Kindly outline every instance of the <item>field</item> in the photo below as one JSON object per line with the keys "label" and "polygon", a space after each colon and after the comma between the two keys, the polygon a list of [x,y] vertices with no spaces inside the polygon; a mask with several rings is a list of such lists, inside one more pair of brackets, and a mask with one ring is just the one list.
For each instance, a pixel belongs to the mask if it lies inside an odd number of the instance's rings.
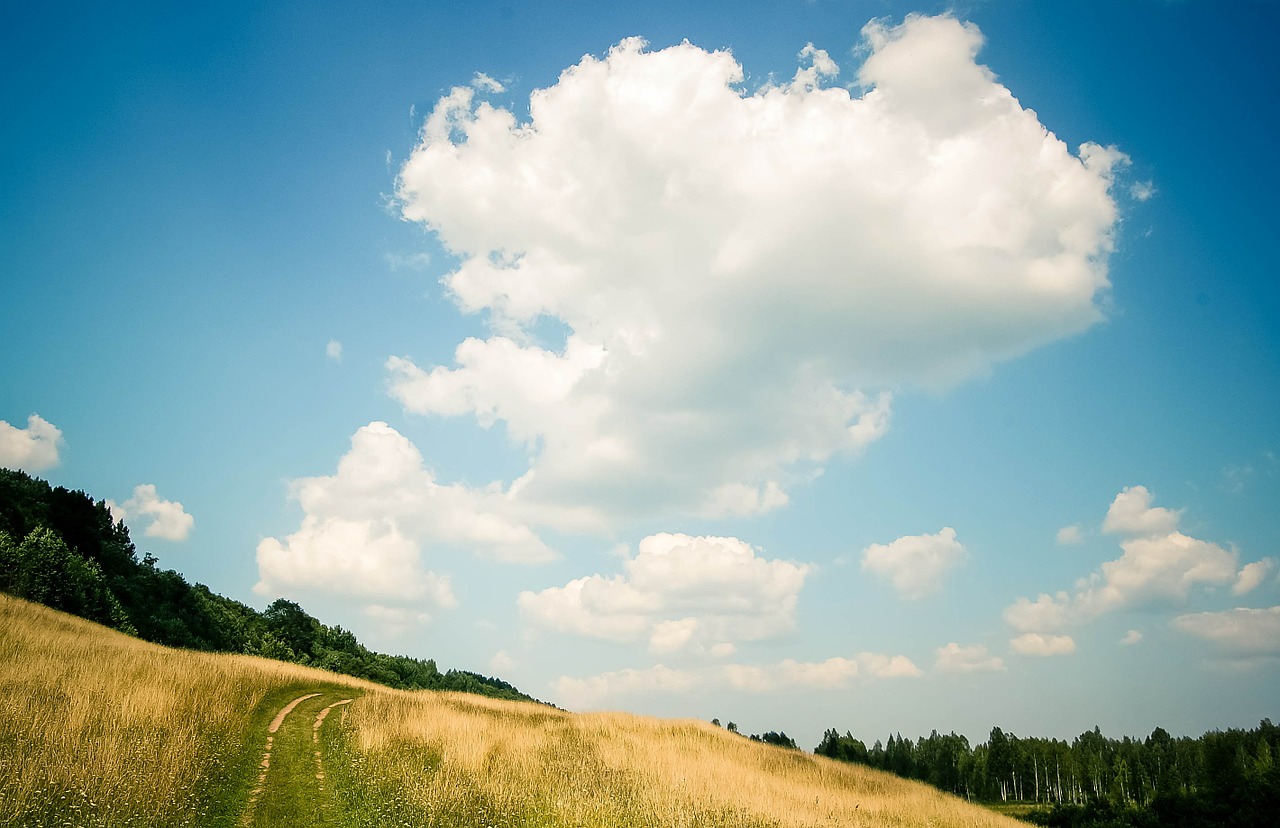
{"label": "field", "polygon": [[0,595],[0,824],[19,826],[321,826],[374,828],[495,826],[731,826],[785,828],[830,826],[1012,826],[1021,824],[921,785],[867,769],[749,741],[703,722],[649,719],[621,714],[572,714],[530,703],[503,702],[458,694],[397,691],[330,673],[246,656],[220,656],[165,649],[35,605]]}

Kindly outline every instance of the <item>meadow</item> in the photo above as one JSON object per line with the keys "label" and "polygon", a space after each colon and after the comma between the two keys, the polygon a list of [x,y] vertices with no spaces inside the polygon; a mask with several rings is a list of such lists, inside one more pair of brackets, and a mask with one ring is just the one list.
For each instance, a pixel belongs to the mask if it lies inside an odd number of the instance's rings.
{"label": "meadow", "polygon": [[[318,825],[383,827],[542,826],[730,826],[784,828],[819,826],[1008,826],[1021,824],[935,790],[879,771],[758,743],[698,721],[659,720],[620,714],[572,714],[543,705],[444,692],[394,690],[336,674],[250,656],[170,650],[31,603],[0,595],[0,824],[18,826],[146,826]],[[311,694],[281,728],[269,773],[260,768],[269,722],[291,701]],[[355,699],[321,719],[319,712],[343,698]],[[325,808],[310,812],[307,804],[321,799]]]}

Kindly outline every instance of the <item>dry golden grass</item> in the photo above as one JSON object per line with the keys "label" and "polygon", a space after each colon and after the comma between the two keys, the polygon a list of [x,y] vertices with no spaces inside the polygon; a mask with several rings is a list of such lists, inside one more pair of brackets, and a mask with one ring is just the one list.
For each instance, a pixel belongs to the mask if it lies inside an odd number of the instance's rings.
{"label": "dry golden grass", "polygon": [[340,708],[321,732],[326,776],[337,796],[332,825],[559,828],[570,826],[609,828],[712,826],[727,828],[804,828],[818,826],[1015,826],[1022,824],[891,775],[749,741],[708,724],[612,714],[575,715],[532,703],[506,702],[459,694],[397,691],[324,672],[251,657],[199,654],[160,647],[0,594],[0,826],[201,826],[234,824],[256,765],[269,718],[285,703],[301,694],[339,686],[357,691],[358,702]]}
{"label": "dry golden grass", "polygon": [[703,722],[667,721],[621,714],[569,714],[531,704],[495,701],[454,694],[369,694],[344,719],[352,754],[353,786],[367,788],[363,798],[370,825],[687,826],[1017,826],[1016,822],[932,789],[873,770],[756,743]]}
{"label": "dry golden grass", "polygon": [[221,792],[211,788],[238,770],[235,765],[258,749],[262,736],[253,731],[254,717],[268,695],[323,682],[373,686],[301,667],[247,656],[222,656],[165,649],[49,609],[0,594],[0,825],[207,825]]}

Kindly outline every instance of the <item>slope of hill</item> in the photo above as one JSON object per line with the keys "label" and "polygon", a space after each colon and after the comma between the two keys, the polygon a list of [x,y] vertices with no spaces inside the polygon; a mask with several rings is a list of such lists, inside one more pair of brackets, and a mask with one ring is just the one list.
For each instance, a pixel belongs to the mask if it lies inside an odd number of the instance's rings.
{"label": "slope of hill", "polygon": [[82,492],[56,487],[19,471],[0,469],[0,591],[66,611],[157,643],[203,651],[245,653],[314,666],[400,688],[454,690],[507,699],[531,699],[507,682],[464,670],[439,671],[433,660],[386,655],[368,650],[348,630],[325,625],[291,601],[279,598],[263,612],[218,594],[199,584],[192,586],[177,571],[161,569],[149,554],[139,561],[125,524],[115,521],[105,503]]}
{"label": "slope of hill", "polygon": [[20,826],[315,826],[705,826],[1011,826],[1020,824],[919,784],[873,770],[760,744],[700,722],[658,720],[615,714],[575,715],[534,703],[487,699],[468,694],[397,690],[324,671],[243,655],[219,655],[163,648],[31,603],[0,595],[0,824]]}

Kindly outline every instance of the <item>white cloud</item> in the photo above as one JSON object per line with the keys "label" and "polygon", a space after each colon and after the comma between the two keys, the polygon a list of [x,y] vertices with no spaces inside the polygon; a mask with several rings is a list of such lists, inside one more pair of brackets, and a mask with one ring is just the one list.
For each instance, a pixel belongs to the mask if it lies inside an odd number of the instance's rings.
{"label": "white cloud", "polygon": [[1181,512],[1151,505],[1152,496],[1144,486],[1126,487],[1111,503],[1102,530],[1128,536],[1119,543],[1123,553],[1120,558],[1103,563],[1099,570],[1078,581],[1074,592],[1060,591],[1053,595],[1041,594],[1033,601],[1023,596],[1004,610],[1005,621],[1021,632],[1049,633],[1092,620],[1104,614],[1130,607],[1185,603],[1194,588],[1233,585],[1237,594],[1256,586],[1271,568],[1269,558],[1238,569],[1238,553],[1213,543],[1197,539],[1177,531]]}
{"label": "white cloud", "polygon": [[[840,70],[826,52],[807,46],[793,83],[744,92],[742,70],[728,52],[707,52],[688,43],[651,53],[635,38],[565,70],[555,84],[531,95],[528,122],[458,86],[436,104],[399,179],[397,193],[404,218],[427,225],[462,263],[442,280],[462,312],[485,313],[495,335],[459,344],[453,366],[419,366],[405,357],[388,360],[391,393],[408,411],[498,422],[531,453],[531,471],[515,486],[530,515],[561,528],[610,527],[618,520],[660,513],[727,515],[768,511],[785,503],[786,491],[834,457],[854,453],[886,433],[893,386],[948,386],[1097,322],[1117,213],[1109,188],[1122,154],[1089,144],[1074,155],[974,59],[983,39],[976,28],[949,18],[911,17],[900,28],[871,23],[864,32],[871,51],[857,78],[868,91],[860,97],[823,83]],[[563,344],[538,339],[548,318],[568,332]]]}
{"label": "white cloud", "polygon": [[1056,535],[1056,542],[1060,545],[1075,545],[1080,544],[1083,540],[1083,534],[1080,526],[1076,525],[1069,525],[1059,529]]}
{"label": "white cloud", "polygon": [[649,650],[655,654],[664,654],[681,651],[689,646],[698,630],[699,622],[697,618],[689,617],[680,619],[656,622],[652,625],[649,640]]}
{"label": "white cloud", "polygon": [[1006,669],[1002,658],[989,654],[985,646],[979,644],[962,646],[955,642],[951,642],[936,649],[935,672],[948,673],[998,672]]}
{"label": "white cloud", "polygon": [[63,444],[62,433],[58,428],[35,413],[28,416],[27,428],[18,428],[0,419],[0,466],[30,472],[37,472],[56,466],[59,461],[59,450]]}
{"label": "white cloud", "polygon": [[343,353],[343,347],[342,343],[336,340],[329,340],[326,346],[326,357],[335,361],[341,361]]}
{"label": "white cloud", "polygon": [[432,261],[430,253],[425,252],[405,253],[385,253],[384,259],[392,271],[399,271],[403,270],[420,271],[426,268]]}
{"label": "white cloud", "polygon": [[1076,620],[1073,610],[1071,597],[1066,591],[1060,591],[1052,596],[1042,593],[1033,601],[1025,597],[1019,597],[1013,604],[1006,608],[1003,614],[1005,621],[1014,629],[1026,631],[1040,630],[1045,631],[1058,630],[1068,627]]}
{"label": "white cloud", "polygon": [[1114,499],[1109,508],[1102,527],[1104,532],[1136,536],[1148,536],[1167,535],[1175,531],[1180,520],[1181,512],[1161,507],[1151,507],[1152,495],[1144,486],[1125,487]]}
{"label": "white cloud", "polygon": [[759,557],[752,546],[735,538],[658,534],[642,539],[635,556],[622,560],[624,574],[608,577],[598,574],[576,579],[561,587],[522,592],[518,601],[522,618],[530,627],[617,642],[647,641],[651,653],[689,652],[722,656],[732,654],[734,642],[767,639],[794,628],[797,598],[810,568],[806,565]]}
{"label": "white cloud", "polygon": [[888,578],[902,596],[909,599],[917,599],[940,590],[945,576],[965,558],[966,550],[956,539],[956,532],[950,527],[945,527],[934,535],[904,536],[887,545],[872,544],[863,551],[862,568]]}
{"label": "white cloud", "polygon": [[869,653],[859,653],[857,658],[862,670],[873,677],[882,678],[918,677],[924,673],[909,659],[902,655],[889,656],[881,654]]}
{"label": "white cloud", "polygon": [[660,664],[646,669],[627,668],[584,678],[563,676],[552,683],[552,691],[557,703],[572,709],[580,709],[596,707],[606,700],[623,696],[650,696],[656,694],[683,694],[693,692],[706,682],[703,675],[693,671],[673,669]]}
{"label": "white cloud", "polygon": [[1239,465],[1233,464],[1225,467],[1221,470],[1221,481],[1220,486],[1222,490],[1232,494],[1241,494],[1256,471],[1251,465]]}
{"label": "white cloud", "polygon": [[1156,188],[1153,181],[1147,181],[1135,182],[1131,185],[1129,190],[1131,197],[1140,202],[1145,202],[1152,198],[1157,192]]}
{"label": "white cloud", "polygon": [[384,635],[391,637],[402,637],[409,633],[420,630],[428,625],[432,619],[430,614],[413,608],[386,606],[379,604],[372,604],[364,607],[362,613],[376,623]]}
{"label": "white cloud", "polygon": [[1172,623],[1175,628],[1185,633],[1208,641],[1226,654],[1253,656],[1280,656],[1280,605],[1264,609],[1238,608],[1222,612],[1206,612],[1178,616]]}
{"label": "white cloud", "polygon": [[465,549],[483,557],[531,564],[552,559],[554,554],[529,527],[510,517],[509,495],[496,486],[479,489],[437,483],[415,445],[384,422],[374,422],[357,430],[334,475],[299,479],[291,483],[291,494],[304,511],[300,528],[284,539],[266,538],[257,547],[260,581],[254,589],[262,594],[279,594],[301,588],[362,598],[374,603],[406,602],[445,607],[454,605],[449,579],[424,569],[423,549]]}
{"label": "white cloud", "polygon": [[1018,654],[1043,657],[1069,654],[1075,651],[1076,645],[1073,639],[1066,635],[1048,635],[1037,633],[1026,633],[1010,640],[1011,649]]}
{"label": "white cloud", "polygon": [[499,650],[489,659],[488,666],[495,674],[500,676],[505,673],[512,671],[518,666],[518,662],[504,650]]}
{"label": "white cloud", "polygon": [[1243,595],[1253,590],[1265,580],[1276,567],[1275,559],[1265,558],[1248,564],[1241,568],[1236,581],[1232,588],[1232,594],[1237,595]]}
{"label": "white cloud", "polygon": [[144,535],[174,541],[186,540],[194,525],[194,517],[187,513],[180,502],[166,500],[159,497],[154,484],[144,484],[135,487],[132,497],[120,504],[107,500],[107,505],[115,519],[129,522],[145,521]]}
{"label": "white cloud", "polygon": [[482,92],[496,93],[501,93],[505,91],[504,85],[495,79],[486,74],[480,72],[476,72],[471,83],[472,88]]}
{"label": "white cloud", "polygon": [[625,698],[658,694],[685,695],[737,691],[761,694],[777,693],[792,690],[834,690],[849,687],[855,680],[918,677],[923,673],[905,656],[859,652],[854,658],[835,657],[819,662],[805,662],[789,659],[768,665],[729,664],[692,669],[673,669],[660,664],[644,669],[630,668],[583,678],[563,676],[553,682],[553,693],[557,702],[573,709],[593,708]]}
{"label": "white cloud", "polygon": [[1042,594],[1034,601],[1021,597],[1005,611],[1005,620],[1017,630],[1042,632],[1057,630],[1093,619],[1104,614],[1133,606],[1184,602],[1194,587],[1228,584],[1237,581],[1237,554],[1217,545],[1175,532],[1164,536],[1134,538],[1122,542],[1123,555],[1117,559],[1103,563],[1099,571],[1084,579],[1072,595],[1062,591],[1053,596]]}
{"label": "white cloud", "polygon": [[1141,632],[1135,629],[1131,629],[1120,639],[1119,644],[1129,646],[1136,644],[1142,640],[1144,636]]}

